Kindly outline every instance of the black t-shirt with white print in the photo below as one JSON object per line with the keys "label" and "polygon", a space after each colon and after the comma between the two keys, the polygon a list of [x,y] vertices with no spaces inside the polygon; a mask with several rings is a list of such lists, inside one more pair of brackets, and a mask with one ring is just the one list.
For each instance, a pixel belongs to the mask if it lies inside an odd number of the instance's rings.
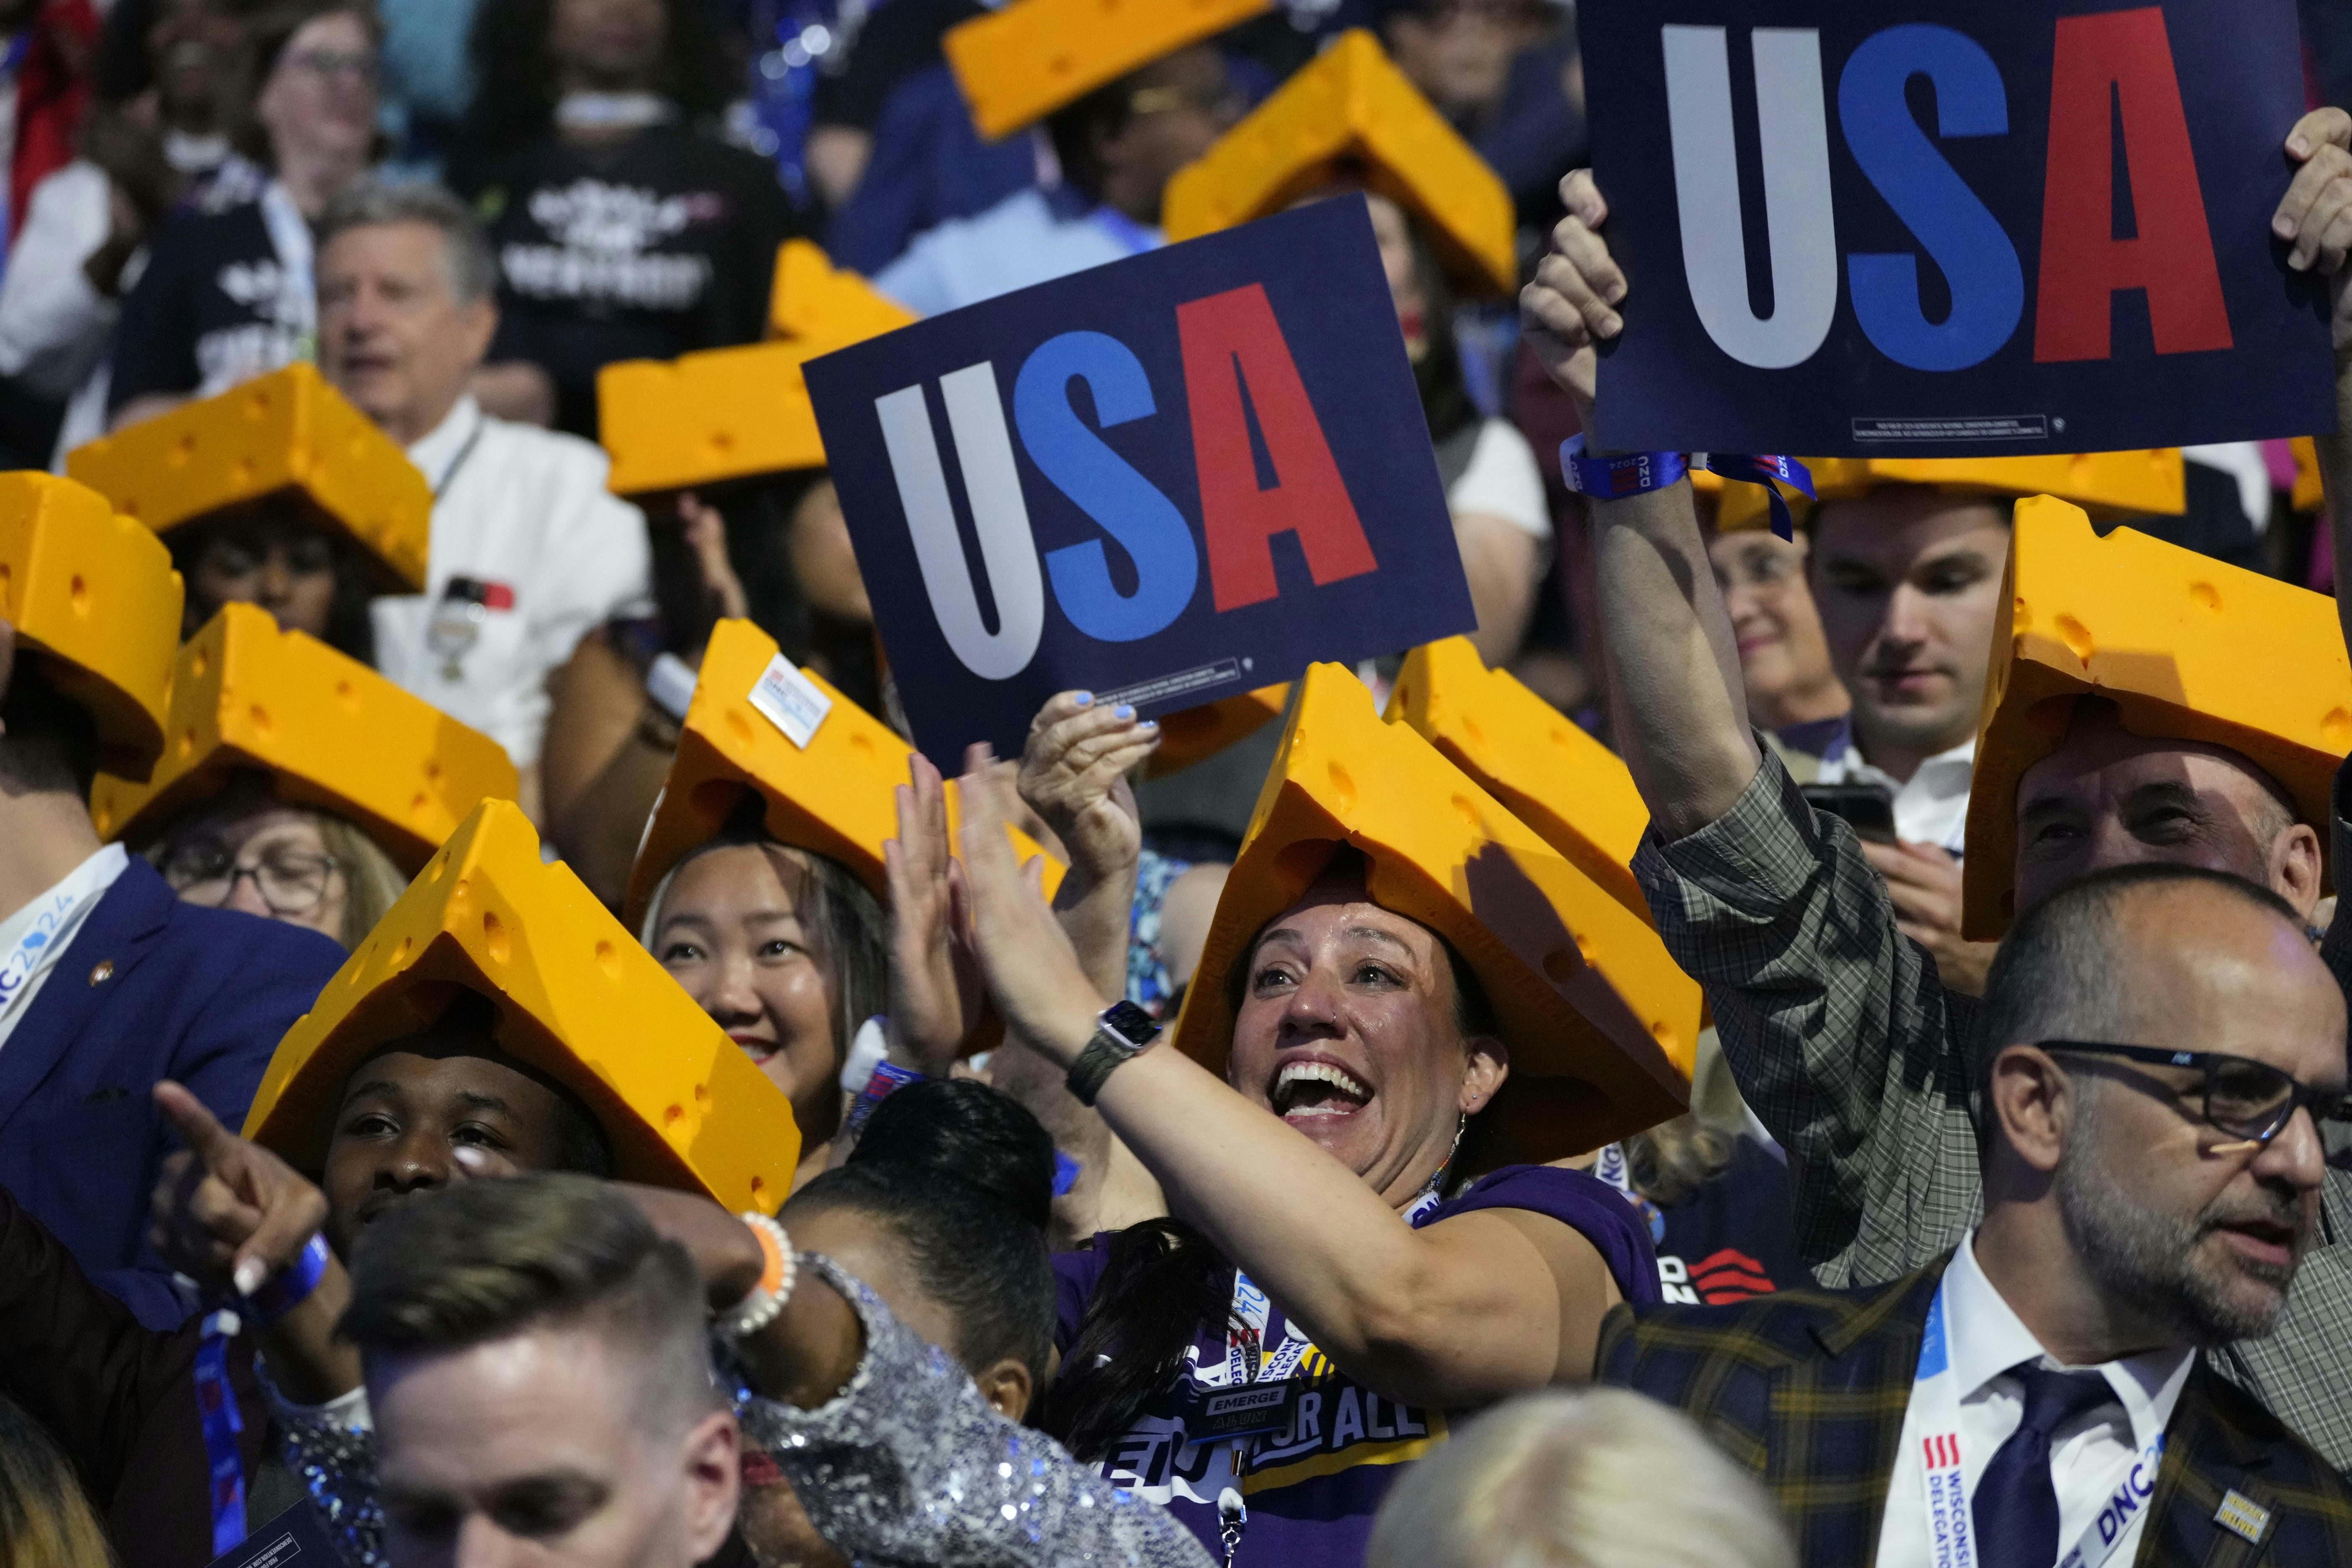
{"label": "black t-shirt with white print", "polygon": [[489,359],[530,361],[545,369],[557,386],[560,427],[595,437],[594,375],[603,365],[625,359],[667,359],[691,351],[755,342],[763,336],[776,248],[796,227],[793,211],[768,160],[674,124],[646,129],[616,143],[587,148],[551,133],[488,166],[477,199],[499,264],[501,321]]}
{"label": "black t-shirt with white print", "polygon": [[231,165],[196,201],[168,216],[152,241],[146,266],[124,300],[114,343],[109,394],[110,413],[142,395],[210,393],[282,366],[301,354],[305,322],[289,319],[285,273],[258,199],[264,177],[249,165]]}

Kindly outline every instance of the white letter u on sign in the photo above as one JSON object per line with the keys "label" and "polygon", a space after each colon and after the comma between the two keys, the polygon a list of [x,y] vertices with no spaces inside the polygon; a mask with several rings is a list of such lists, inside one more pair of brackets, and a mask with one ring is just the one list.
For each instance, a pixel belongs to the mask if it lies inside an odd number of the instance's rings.
{"label": "white letter u on sign", "polygon": [[1662,28],[1674,166],[1686,280],[1698,318],[1714,342],[1731,358],[1762,369],[1780,369],[1801,363],[1820,348],[1832,322],[1839,284],[1818,31],[1759,27],[1751,31],[1774,310],[1759,320],[1750,300],[1735,146],[1726,28],[1671,25]]}
{"label": "white letter u on sign", "polygon": [[920,384],[878,397],[876,406],[929,600],[942,635],[959,659],[982,679],[1006,679],[1025,668],[1039,645],[1044,619],[1043,577],[992,365],[986,361],[944,375],[940,385],[999,625],[992,634],[984,626]]}

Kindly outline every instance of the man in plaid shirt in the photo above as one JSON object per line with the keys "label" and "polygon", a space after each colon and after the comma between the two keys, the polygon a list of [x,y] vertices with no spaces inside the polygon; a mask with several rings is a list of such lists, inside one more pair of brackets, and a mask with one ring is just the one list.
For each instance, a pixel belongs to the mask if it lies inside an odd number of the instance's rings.
{"label": "man in plaid shirt", "polygon": [[[1932,959],[1900,931],[1884,885],[1844,823],[1814,814],[1748,725],[1735,642],[1685,484],[1591,504],[1593,566],[1622,752],[1654,817],[1633,865],[1670,952],[1706,987],[1726,1053],[1747,1100],[1792,1157],[1800,1250],[1827,1286],[1874,1285],[1904,1277],[1953,1247],[1982,1214],[1969,1075],[1977,1005],[1942,986]],[[2032,771],[2068,803],[2055,837],[2038,848],[2021,832],[2015,901],[2021,910],[2071,879],[2112,864],[2168,859],[2230,872],[2271,889],[2307,917],[2322,889],[2318,826],[2293,821],[2275,783],[2239,754],[2216,746],[2140,740],[2085,704],[2063,743]],[[2319,1234],[2276,1334],[2216,1352],[2215,1363],[2342,1467],[2352,1467],[2352,1159],[2338,1149],[2326,1169]],[[1628,286],[1599,232],[1609,208],[1586,172],[1563,184],[1569,214],[1521,303],[1532,342],[1592,431],[1597,342],[1619,333]],[[2298,169],[2276,220],[2294,265],[2333,275],[2341,429],[2352,433],[2352,312],[2344,265],[2352,228],[2352,116],[2330,108],[2304,117],[2286,142]],[[2352,434],[2322,438],[2322,465],[2333,496],[2352,493]],[[2352,921],[2337,921],[2321,955],[2352,990]],[[2338,507],[2337,561],[2352,563],[2352,531]],[[2347,840],[2340,789],[2332,830]]]}

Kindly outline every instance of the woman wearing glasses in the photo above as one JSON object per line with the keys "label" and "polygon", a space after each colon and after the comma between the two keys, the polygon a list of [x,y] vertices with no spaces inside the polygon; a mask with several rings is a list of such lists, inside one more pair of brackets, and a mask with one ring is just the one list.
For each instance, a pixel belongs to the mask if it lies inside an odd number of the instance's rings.
{"label": "woman wearing glasses", "polygon": [[243,604],[227,605],[180,651],[166,734],[179,738],[143,784],[100,773],[92,791],[92,814],[102,836],[123,840],[154,864],[184,902],[245,911],[314,930],[355,949],[449,833],[483,797],[512,797],[516,770],[497,743],[463,726],[359,664],[300,633],[280,630],[267,613]]}

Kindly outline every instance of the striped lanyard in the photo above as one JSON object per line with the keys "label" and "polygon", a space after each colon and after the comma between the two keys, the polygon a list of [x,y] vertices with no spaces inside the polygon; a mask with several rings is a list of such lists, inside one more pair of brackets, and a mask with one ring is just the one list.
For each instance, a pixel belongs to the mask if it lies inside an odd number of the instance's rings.
{"label": "striped lanyard", "polygon": [[[1957,1373],[1951,1367],[1948,1336],[1947,1284],[1939,1283],[1924,1331],[1912,1397],[1919,1411],[1924,1476],[1923,1500],[1934,1568],[1978,1568],[1971,1501],[1968,1491]],[[2056,1568],[2100,1568],[2120,1545],[2132,1516],[2151,1499],[2166,1440],[2161,1431],[2135,1456],[2111,1504],[2102,1508],[2059,1563]],[[2013,1568],[2009,1564],[1985,1564],[1983,1568]],[[2117,1506],[2127,1492],[2129,1504]]]}

